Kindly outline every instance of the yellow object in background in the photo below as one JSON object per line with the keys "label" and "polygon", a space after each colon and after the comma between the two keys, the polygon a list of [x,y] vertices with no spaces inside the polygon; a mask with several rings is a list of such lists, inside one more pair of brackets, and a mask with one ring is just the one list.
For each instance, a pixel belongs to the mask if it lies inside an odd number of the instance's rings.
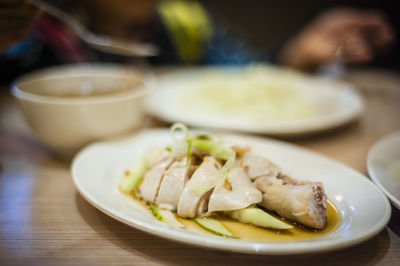
{"label": "yellow object in background", "polygon": [[212,36],[212,25],[206,11],[201,4],[196,1],[188,0],[190,1],[178,0],[165,0],[160,2],[159,9],[160,16],[165,25],[170,36],[177,50],[177,53],[184,63],[197,63],[203,58],[205,45]]}

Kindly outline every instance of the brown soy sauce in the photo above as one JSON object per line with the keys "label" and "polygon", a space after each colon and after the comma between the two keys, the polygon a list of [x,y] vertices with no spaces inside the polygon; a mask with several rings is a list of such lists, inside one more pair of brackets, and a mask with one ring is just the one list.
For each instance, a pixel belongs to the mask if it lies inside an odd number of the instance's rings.
{"label": "brown soy sauce", "polygon": [[[306,227],[291,221],[286,220],[275,215],[276,217],[285,221],[293,225],[294,227],[288,230],[275,230],[264,228],[242,223],[223,215],[216,215],[212,217],[222,223],[228,230],[232,232],[234,237],[240,239],[254,241],[277,242],[294,241],[305,240],[320,237],[328,234],[336,230],[340,225],[342,221],[342,217],[339,210],[332,202],[328,200],[327,213],[327,223],[324,229],[318,230]],[[198,232],[202,232],[208,234],[213,234],[213,233],[201,227],[191,219],[182,218],[176,215],[177,220],[183,224],[186,229]],[[131,198],[144,207],[148,208],[146,203],[129,194]]]}
{"label": "brown soy sauce", "polygon": [[[228,230],[232,232],[235,237],[245,240],[258,241],[278,242],[289,241],[294,241],[305,240],[326,235],[334,231],[340,226],[342,219],[341,215],[339,211],[332,202],[328,201],[327,214],[327,223],[324,229],[318,230],[308,228],[293,222],[287,221],[295,227],[289,230],[282,230],[280,231],[263,228],[241,223],[223,215],[213,217],[222,223]],[[178,217],[177,218],[187,229],[212,234],[212,233],[202,228],[190,219],[185,219]]]}

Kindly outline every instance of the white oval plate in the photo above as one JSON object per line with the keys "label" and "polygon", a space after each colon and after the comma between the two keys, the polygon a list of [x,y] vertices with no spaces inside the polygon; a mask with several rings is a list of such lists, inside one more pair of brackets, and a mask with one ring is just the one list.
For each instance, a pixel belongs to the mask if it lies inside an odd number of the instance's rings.
{"label": "white oval plate", "polygon": [[285,169],[286,172],[296,178],[323,182],[328,197],[339,209],[343,218],[343,222],[338,229],[327,235],[309,240],[288,242],[261,242],[227,238],[191,231],[170,226],[157,220],[142,206],[118,191],[118,184],[125,170],[144,154],[150,146],[158,145],[162,146],[170,143],[169,131],[165,129],[144,131],[128,139],[118,141],[93,144],[82,150],[75,158],[72,165],[72,175],[76,186],[83,197],[100,210],[118,220],[145,232],[177,241],[203,247],[246,253],[271,254],[288,254],[305,253],[338,249],[353,245],[372,237],[383,229],[389,220],[391,212],[390,203],[382,192],[364,176],[353,170],[330,159],[296,146],[276,140],[236,135],[220,135],[224,140],[239,144],[252,146],[252,150],[269,158]]}
{"label": "white oval plate", "polygon": [[[282,105],[275,104],[279,97],[272,102],[268,100],[265,105],[270,105],[270,113],[261,108],[261,112],[254,108],[254,104],[243,103],[241,99],[233,98],[233,104],[223,108],[205,96],[201,97],[197,96],[207,86],[205,82],[214,80],[227,79],[231,77],[241,77],[245,80],[250,68],[220,67],[207,67],[191,68],[170,73],[160,77],[157,89],[147,98],[146,105],[147,112],[166,121],[173,122],[179,121],[193,126],[274,135],[299,135],[313,133],[341,126],[358,118],[364,112],[364,103],[362,98],[351,85],[315,76],[309,76],[285,69],[267,66],[255,67],[262,84],[271,84],[292,90],[300,92],[297,98],[305,99],[309,106],[313,106],[311,115],[297,117],[296,113],[301,113],[301,107],[294,104],[288,104],[287,109],[275,110]],[[253,94],[245,94],[244,98],[256,99]],[[283,117],[285,112],[293,114],[289,117]],[[268,118],[261,114],[272,113]],[[283,98],[284,103],[290,99]],[[234,109],[231,105],[240,106]]]}
{"label": "white oval plate", "polygon": [[367,167],[369,175],[373,181],[387,196],[396,208],[400,209],[400,131],[397,131],[385,136],[373,145],[368,154],[367,161]]}

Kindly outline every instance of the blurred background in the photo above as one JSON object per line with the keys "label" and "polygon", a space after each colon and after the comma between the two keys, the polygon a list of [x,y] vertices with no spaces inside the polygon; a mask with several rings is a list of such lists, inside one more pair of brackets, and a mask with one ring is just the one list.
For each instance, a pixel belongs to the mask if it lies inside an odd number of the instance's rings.
{"label": "blurred background", "polygon": [[396,1],[392,0],[326,0],[322,1],[316,0],[310,0],[296,1],[290,0],[268,1],[249,0],[245,1],[237,0],[220,0],[216,1],[208,0],[200,0],[210,13],[246,39],[257,49],[266,52],[276,51],[286,42],[320,14],[331,9],[341,7],[348,7],[360,10],[375,10],[384,15],[388,22],[392,27],[395,35],[395,39],[390,49],[370,63],[384,67],[396,68],[400,69],[400,54],[398,35],[400,28],[400,19],[398,10],[395,7]]}
{"label": "blurred background", "polygon": [[84,0],[80,1],[52,0],[47,1],[77,19],[84,27],[97,34],[128,40],[135,43],[154,44],[159,50],[159,54],[150,58],[118,56],[109,52],[99,51],[82,42],[70,28],[46,12],[37,10],[35,0],[1,0],[0,5],[0,69],[2,73],[1,82],[6,83],[23,73],[40,68],[59,64],[89,62],[108,62],[138,64],[148,62],[152,65],[191,64],[245,64],[253,62],[263,62],[281,64],[305,71],[311,72],[318,71],[323,66],[338,62],[343,66],[366,66],[400,69],[400,51],[397,37],[400,27],[400,23],[395,6],[395,1],[328,0],[324,1],[311,0],[299,1],[282,0],[278,1],[202,0],[197,1],[185,0],[117,0],[112,2],[103,0]]}

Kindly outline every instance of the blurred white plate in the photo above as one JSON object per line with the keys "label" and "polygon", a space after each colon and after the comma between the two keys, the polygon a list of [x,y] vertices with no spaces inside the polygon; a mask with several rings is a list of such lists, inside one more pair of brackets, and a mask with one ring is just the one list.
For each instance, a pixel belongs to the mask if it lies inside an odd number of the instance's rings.
{"label": "blurred white plate", "polygon": [[194,126],[275,135],[298,135],[326,130],[340,126],[356,119],[363,113],[364,107],[363,100],[354,88],[348,84],[301,74],[290,70],[263,65],[259,66],[240,68],[214,67],[192,68],[173,72],[160,78],[158,88],[148,97],[146,108],[148,112],[166,121],[173,122],[179,121]]}
{"label": "blurred white plate", "polygon": [[343,218],[342,224],[331,233],[314,239],[289,242],[263,242],[226,238],[187,230],[170,226],[157,220],[140,204],[119,192],[118,185],[125,170],[144,154],[150,146],[170,144],[170,137],[167,129],[160,130],[148,130],[130,138],[116,142],[106,142],[93,144],[82,150],[75,158],[72,165],[72,174],[75,184],[82,196],[101,211],[120,221],[145,232],[169,239],[197,246],[239,252],[265,254],[293,254],[332,250],[351,246],[372,237],[383,229],[389,220],[391,212],[390,204],[384,194],[363,175],[339,163],[310,151],[287,143],[270,139],[232,135],[221,135],[224,140],[241,145],[249,145],[256,152],[270,158],[293,176],[313,181],[319,180],[323,182],[327,195],[339,210]]}
{"label": "blurred white plate", "polygon": [[368,154],[367,163],[368,173],[373,181],[387,196],[393,204],[395,206],[400,210],[400,131],[397,131],[383,137],[373,145]]}

